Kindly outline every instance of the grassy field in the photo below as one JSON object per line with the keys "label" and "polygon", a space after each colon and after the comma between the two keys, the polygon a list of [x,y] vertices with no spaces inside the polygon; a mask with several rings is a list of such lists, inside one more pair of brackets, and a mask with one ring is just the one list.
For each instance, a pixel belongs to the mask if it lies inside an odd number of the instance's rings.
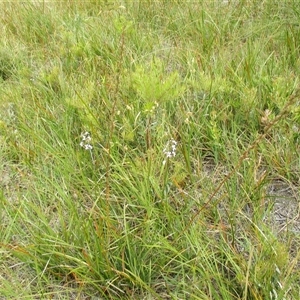
{"label": "grassy field", "polygon": [[300,94],[299,85],[300,63],[300,8],[298,0],[282,1],[267,0],[191,1],[95,1],[0,2],[0,299],[300,299],[300,201],[299,188]]}

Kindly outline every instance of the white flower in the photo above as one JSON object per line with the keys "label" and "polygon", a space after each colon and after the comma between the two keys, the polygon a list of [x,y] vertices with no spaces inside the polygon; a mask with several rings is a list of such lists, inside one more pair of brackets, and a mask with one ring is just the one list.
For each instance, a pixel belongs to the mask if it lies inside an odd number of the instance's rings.
{"label": "white flower", "polygon": [[179,144],[174,139],[170,139],[172,140],[168,141],[164,149],[163,148],[163,152],[166,157],[166,158],[163,162],[164,165],[166,163],[166,159],[175,157],[176,155],[177,144]]}
{"label": "white flower", "polygon": [[85,131],[87,132],[82,133],[81,135],[81,139],[80,146],[86,150],[92,150],[93,148],[92,144],[91,146],[91,141],[92,139],[89,132]]}

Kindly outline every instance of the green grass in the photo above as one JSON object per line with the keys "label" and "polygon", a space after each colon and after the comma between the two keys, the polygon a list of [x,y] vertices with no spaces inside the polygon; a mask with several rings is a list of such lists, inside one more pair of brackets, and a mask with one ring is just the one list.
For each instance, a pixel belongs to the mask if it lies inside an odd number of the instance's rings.
{"label": "green grass", "polygon": [[[300,276],[299,168],[300,112],[299,108],[300,32],[299,21],[300,9],[297,1],[141,1],[94,1],[24,2],[1,2],[0,7],[0,216],[0,299],[298,299]],[[82,139],[86,131],[90,138]]]}

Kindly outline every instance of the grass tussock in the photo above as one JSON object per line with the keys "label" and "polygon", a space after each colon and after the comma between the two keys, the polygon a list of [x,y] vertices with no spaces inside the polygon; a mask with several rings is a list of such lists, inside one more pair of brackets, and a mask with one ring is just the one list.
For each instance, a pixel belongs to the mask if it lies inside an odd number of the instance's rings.
{"label": "grass tussock", "polygon": [[0,3],[0,217],[0,299],[299,299],[299,294],[299,146],[300,132],[299,87],[300,51],[299,6],[296,1],[94,1],[25,2]]}

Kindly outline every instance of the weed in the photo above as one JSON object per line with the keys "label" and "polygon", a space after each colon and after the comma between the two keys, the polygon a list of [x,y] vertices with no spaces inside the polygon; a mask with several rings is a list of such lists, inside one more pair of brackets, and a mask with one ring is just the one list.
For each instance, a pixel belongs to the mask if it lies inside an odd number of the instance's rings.
{"label": "weed", "polygon": [[124,1],[54,2],[0,3],[0,215],[2,222],[0,228],[0,298],[9,299],[299,299],[299,150],[299,8],[294,1],[202,1],[198,2],[158,1]]}

